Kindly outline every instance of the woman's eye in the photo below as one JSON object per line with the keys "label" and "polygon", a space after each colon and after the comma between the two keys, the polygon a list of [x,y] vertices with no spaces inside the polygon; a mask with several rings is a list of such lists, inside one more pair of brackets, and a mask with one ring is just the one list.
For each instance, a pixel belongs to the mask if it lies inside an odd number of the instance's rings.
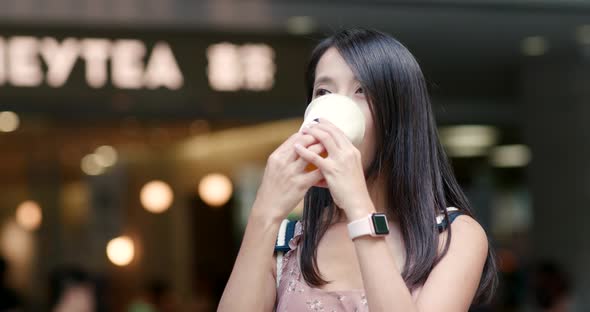
{"label": "woman's eye", "polygon": [[355,93],[359,93],[364,94],[364,91],[362,87],[359,87],[356,91]]}
{"label": "woman's eye", "polygon": [[329,93],[329,91],[324,89],[317,89],[315,93],[316,98],[318,96],[322,96]]}

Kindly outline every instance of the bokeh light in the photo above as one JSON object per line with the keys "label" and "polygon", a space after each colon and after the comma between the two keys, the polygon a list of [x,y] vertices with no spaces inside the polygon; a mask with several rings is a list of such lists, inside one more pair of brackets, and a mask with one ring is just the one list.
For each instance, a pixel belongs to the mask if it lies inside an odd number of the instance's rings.
{"label": "bokeh light", "polygon": [[202,178],[200,182],[198,187],[198,191],[199,195],[204,202],[209,205],[215,207],[221,206],[225,204],[229,200],[231,196],[233,191],[233,187],[230,179],[226,176],[222,174],[217,173],[213,173],[206,176]]}
{"label": "bokeh light", "polygon": [[107,256],[110,261],[114,264],[118,266],[125,266],[129,264],[134,258],[135,254],[135,250],[133,242],[128,236],[121,236],[111,240],[107,245],[106,250]]}
{"label": "bokeh light", "polygon": [[18,116],[16,113],[9,111],[2,111],[4,112],[0,112],[0,131],[3,132],[12,132],[16,130],[19,126],[20,121]]}
{"label": "bokeh light", "polygon": [[16,212],[16,220],[19,225],[25,229],[31,231],[38,229],[42,222],[42,213],[40,205],[36,202],[31,200],[27,200],[18,206]]}
{"label": "bokeh light", "polygon": [[297,35],[306,35],[312,33],[316,27],[316,24],[313,18],[309,16],[294,16],[287,19],[286,24],[287,31],[292,34]]}
{"label": "bokeh light", "polygon": [[106,168],[101,165],[101,160],[98,158],[100,157],[95,154],[91,154],[84,156],[81,161],[81,168],[83,172],[89,175],[96,176],[94,175],[99,175],[103,173],[105,169]]}
{"label": "bokeh light", "polygon": [[169,208],[173,201],[173,192],[170,186],[166,183],[162,181],[156,180],[148,183],[143,186],[140,193],[140,200],[145,209],[153,213],[161,213],[165,211]]}
{"label": "bokeh light", "polygon": [[527,56],[540,56],[546,53],[549,47],[547,39],[541,36],[532,36],[523,39],[521,43],[521,49],[523,54]]}
{"label": "bokeh light", "polygon": [[457,125],[455,126],[451,126],[441,127],[439,132],[441,141],[449,155],[453,157],[470,157],[481,156],[487,154],[490,147],[494,145],[497,142],[499,135],[498,129],[492,126],[482,125]]}
{"label": "bokeh light", "polygon": [[103,167],[110,167],[112,166],[117,162],[118,158],[118,154],[115,148],[111,147],[113,146],[104,145],[97,148],[94,153],[97,157],[96,159],[99,165]]}
{"label": "bokeh light", "polygon": [[522,167],[527,165],[530,161],[531,157],[531,153],[529,148],[525,145],[517,144],[512,145],[505,145],[494,147],[491,153],[490,157],[490,161],[494,167]]}

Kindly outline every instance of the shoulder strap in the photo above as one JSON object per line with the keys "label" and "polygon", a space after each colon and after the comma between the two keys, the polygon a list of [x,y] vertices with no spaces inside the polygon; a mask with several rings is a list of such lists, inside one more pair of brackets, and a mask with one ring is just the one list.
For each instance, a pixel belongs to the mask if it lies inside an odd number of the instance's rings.
{"label": "shoulder strap", "polygon": [[445,231],[452,222],[459,216],[463,214],[464,214],[464,212],[454,207],[449,207],[448,209],[447,207],[448,217],[448,221],[444,218],[444,214],[440,214],[437,218],[437,225],[439,232],[441,232]]}
{"label": "shoulder strap", "polygon": [[286,252],[290,250],[289,241],[294,237],[295,231],[295,226],[297,221],[292,221],[286,219],[282,221],[277,238],[274,250],[276,252]]}
{"label": "shoulder strap", "polygon": [[298,221],[292,221],[285,219],[281,223],[277,237],[274,250],[276,254],[276,284],[278,289],[281,277],[283,262],[283,257],[286,252],[290,250],[289,244],[290,240],[294,237],[295,231],[295,226]]}

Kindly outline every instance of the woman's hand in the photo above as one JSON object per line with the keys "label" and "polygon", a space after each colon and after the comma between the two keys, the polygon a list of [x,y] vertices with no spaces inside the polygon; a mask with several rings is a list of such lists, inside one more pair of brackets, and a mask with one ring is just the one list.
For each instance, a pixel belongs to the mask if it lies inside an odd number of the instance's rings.
{"label": "woman's hand", "polygon": [[360,151],[356,148],[341,130],[325,119],[320,118],[319,123],[310,125],[309,127],[302,129],[302,133],[311,135],[319,141],[325,148],[328,154],[328,158],[323,158],[307,148],[302,144],[296,143],[296,152],[303,159],[318,167],[325,179],[335,204],[339,207],[344,210],[350,222],[351,221],[364,217],[375,210],[369,195],[366,184]]}
{"label": "woman's hand", "polygon": [[323,179],[323,176],[319,169],[314,170],[310,172],[305,171],[308,162],[298,156],[293,145],[298,144],[307,148],[308,152],[316,155],[321,153],[326,150],[313,136],[303,134],[299,132],[294,134],[290,137],[273,152],[268,158],[261,185],[258,190],[256,200],[251,213],[275,221],[280,221],[287,217],[288,215],[303,198],[308,189]]}

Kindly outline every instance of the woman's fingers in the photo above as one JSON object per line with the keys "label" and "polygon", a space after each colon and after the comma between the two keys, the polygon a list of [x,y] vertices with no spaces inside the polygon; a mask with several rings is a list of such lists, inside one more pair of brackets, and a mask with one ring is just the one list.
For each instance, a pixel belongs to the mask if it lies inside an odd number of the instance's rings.
{"label": "woman's fingers", "polygon": [[[300,157],[293,163],[293,164],[295,172],[302,172],[309,164],[309,162],[304,159]],[[326,152],[324,147],[319,143],[307,147],[308,150],[316,154],[321,154],[324,152]]]}
{"label": "woman's fingers", "polygon": [[325,185],[325,181],[324,183],[318,183],[323,180],[325,180],[324,179],[323,175],[319,169],[316,169],[312,171],[307,173],[306,173],[301,176],[302,182],[303,185],[314,186],[321,186]]}
{"label": "woman's fingers", "polygon": [[298,156],[295,151],[293,147],[294,144],[300,144],[307,147],[317,141],[312,135],[297,132],[292,135],[280,146],[276,149],[276,153],[282,158],[284,157],[288,162],[295,160]]}
{"label": "woman's fingers", "polygon": [[350,140],[342,130],[329,121],[325,119],[321,118],[319,118],[319,122],[315,125],[314,126],[329,133],[338,146],[343,147],[347,145],[345,144],[349,144]]}
{"label": "woman's fingers", "polygon": [[311,135],[319,141],[326,149],[329,154],[333,153],[337,153],[339,147],[334,140],[331,134],[325,130],[318,127],[320,125],[312,125],[311,127],[302,129],[302,133]]}
{"label": "woman's fingers", "polygon": [[[303,146],[299,144],[295,144],[295,150],[300,157],[307,162],[312,164],[319,168],[320,169],[324,169],[327,160]],[[328,153],[330,153],[330,151],[328,148]]]}

